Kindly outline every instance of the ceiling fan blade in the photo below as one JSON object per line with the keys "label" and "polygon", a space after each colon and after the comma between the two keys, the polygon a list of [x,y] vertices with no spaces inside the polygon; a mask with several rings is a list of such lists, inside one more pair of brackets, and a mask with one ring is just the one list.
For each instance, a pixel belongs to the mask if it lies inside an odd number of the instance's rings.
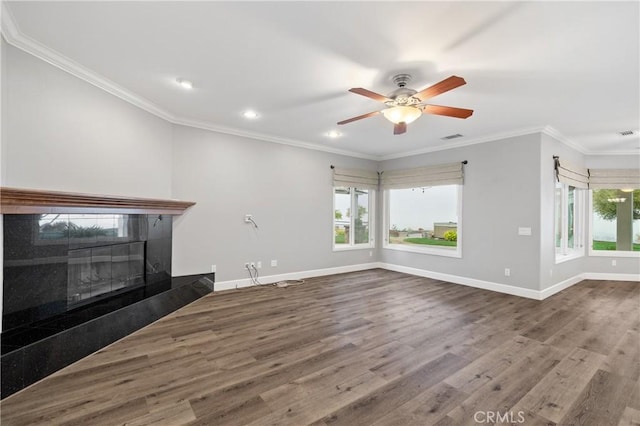
{"label": "ceiling fan blade", "polygon": [[467,83],[463,78],[456,76],[452,76],[423,90],[412,96],[423,101],[446,92],[463,85]]}
{"label": "ceiling fan blade", "polygon": [[405,133],[407,130],[407,124],[404,122],[399,122],[401,123],[394,124],[394,135],[397,135]]}
{"label": "ceiling fan blade", "polygon": [[453,107],[434,105],[425,105],[421,107],[423,112],[427,113],[465,119],[469,117],[473,114],[474,110]]}
{"label": "ceiling fan blade", "polygon": [[371,91],[363,88],[353,88],[348,90],[350,91],[350,92],[358,94],[372,99],[381,102],[387,102],[392,100],[388,98],[387,97]]}
{"label": "ceiling fan blade", "polygon": [[372,112],[355,117],[338,122],[337,124],[340,125],[351,123],[351,122],[370,117],[376,115],[380,113],[380,111],[376,111]]}

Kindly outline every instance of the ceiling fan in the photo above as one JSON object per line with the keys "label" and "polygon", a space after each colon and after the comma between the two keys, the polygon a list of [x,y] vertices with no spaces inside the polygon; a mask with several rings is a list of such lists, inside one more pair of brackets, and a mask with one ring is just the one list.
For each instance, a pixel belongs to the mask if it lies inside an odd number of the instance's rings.
{"label": "ceiling fan", "polygon": [[439,105],[423,104],[426,100],[466,84],[463,78],[456,76],[452,76],[419,92],[406,86],[411,80],[411,76],[407,74],[398,74],[392,78],[398,88],[387,97],[363,88],[355,88],[349,89],[350,92],[365,96],[385,104],[387,108],[362,115],[338,122],[338,125],[346,124],[382,113],[386,119],[394,123],[394,135],[402,134],[406,132],[408,124],[420,117],[422,113],[441,115],[465,119],[473,114],[473,110]]}

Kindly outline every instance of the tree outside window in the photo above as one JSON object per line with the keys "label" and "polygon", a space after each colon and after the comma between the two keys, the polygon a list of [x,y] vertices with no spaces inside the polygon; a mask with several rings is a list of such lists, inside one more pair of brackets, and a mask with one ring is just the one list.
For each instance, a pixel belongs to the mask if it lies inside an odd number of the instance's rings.
{"label": "tree outside window", "polygon": [[593,226],[592,231],[592,250],[597,251],[640,251],[640,190],[610,189],[595,189],[592,195]]}

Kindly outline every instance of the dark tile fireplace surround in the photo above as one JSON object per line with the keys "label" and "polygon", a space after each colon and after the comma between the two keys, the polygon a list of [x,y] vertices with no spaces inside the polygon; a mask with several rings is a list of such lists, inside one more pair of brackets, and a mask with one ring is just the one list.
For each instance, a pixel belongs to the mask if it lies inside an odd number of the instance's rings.
{"label": "dark tile fireplace surround", "polygon": [[88,214],[65,214],[50,213],[46,214],[3,214],[4,248],[4,268],[1,349],[2,399],[50,374],[213,291],[214,274],[207,274],[171,278],[172,216],[164,214],[118,214],[110,213]]}

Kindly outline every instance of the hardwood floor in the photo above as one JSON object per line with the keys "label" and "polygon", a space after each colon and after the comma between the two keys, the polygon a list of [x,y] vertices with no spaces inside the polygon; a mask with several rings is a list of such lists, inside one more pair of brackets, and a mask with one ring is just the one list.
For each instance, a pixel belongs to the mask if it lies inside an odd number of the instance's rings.
{"label": "hardwood floor", "polygon": [[374,270],[309,279],[302,285],[283,289],[269,286],[211,294],[10,397],[0,403],[2,425],[297,425],[472,425],[476,424],[575,425],[640,425],[640,284],[636,282],[585,281],[541,302],[383,270]]}

